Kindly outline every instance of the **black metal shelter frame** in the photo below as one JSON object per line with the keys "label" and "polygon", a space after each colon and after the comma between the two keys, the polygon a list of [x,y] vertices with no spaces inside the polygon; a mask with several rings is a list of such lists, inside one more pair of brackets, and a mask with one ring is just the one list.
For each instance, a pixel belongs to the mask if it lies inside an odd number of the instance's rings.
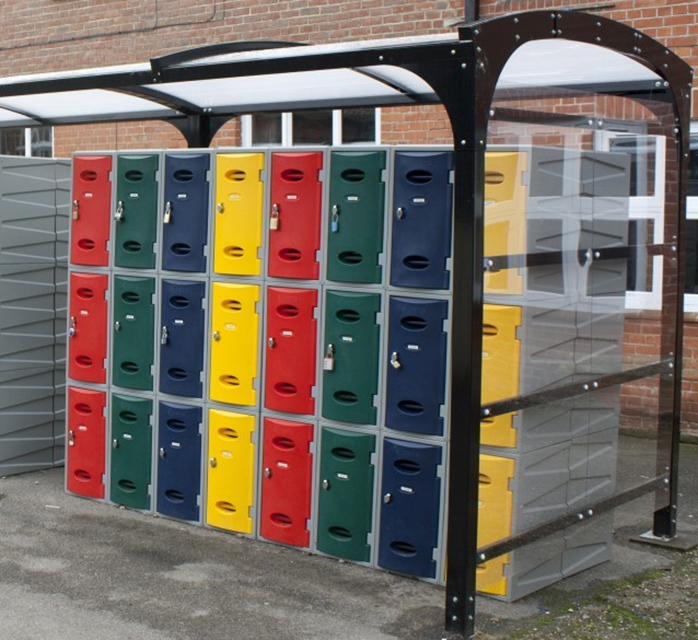
{"label": "black metal shelter frame", "polygon": [[[401,97],[389,100],[354,96],[349,105],[370,105],[440,103],[447,110],[453,132],[455,163],[452,336],[451,341],[452,385],[447,544],[446,629],[469,638],[474,631],[476,564],[502,554],[646,494],[659,495],[652,528],[656,536],[673,537],[676,533],[676,517],[683,310],[683,222],[685,215],[690,96],[692,73],[687,65],[661,45],[627,26],[588,14],[551,11],[536,11],[497,18],[460,27],[457,39],[424,43],[404,41],[391,46],[361,46],[322,52],[298,50],[290,57],[215,58],[224,54],[289,46],[293,43],[259,42],[206,47],[150,60],[150,66],[105,73],[78,72],[57,77],[28,76],[0,82],[0,99],[16,96],[34,96],[95,89],[106,89],[149,99],[172,110],[170,114],[124,113],[92,117],[43,119],[27,110],[21,114],[37,124],[166,119],[180,130],[191,147],[207,147],[218,130],[229,119],[246,111],[203,107],[158,90],[181,83],[213,79],[356,68],[369,75],[373,66],[388,66],[406,69],[430,85],[434,95],[412,96],[407,88],[393,85]],[[665,243],[651,247],[665,261],[664,281],[673,283],[662,290],[662,352],[657,362],[539,393],[481,406],[481,370],[483,303],[485,153],[494,92],[503,69],[513,54],[526,43],[557,38],[601,46],[630,58],[655,73],[662,80],[646,86],[622,82],[592,88],[597,93],[638,97],[650,94],[673,110],[673,119],[664,133],[676,146],[678,163],[675,186],[666,193],[665,210],[678,213],[665,221]],[[478,550],[477,536],[480,423],[482,416],[492,416],[584,394],[588,391],[652,376],[659,379],[658,470],[648,481],[575,513]],[[347,99],[307,105],[300,98],[292,105],[272,103],[256,110],[278,111],[287,108],[347,107]],[[600,252],[596,259],[617,259],[624,251],[617,249]],[[518,256],[523,265],[552,256]]]}

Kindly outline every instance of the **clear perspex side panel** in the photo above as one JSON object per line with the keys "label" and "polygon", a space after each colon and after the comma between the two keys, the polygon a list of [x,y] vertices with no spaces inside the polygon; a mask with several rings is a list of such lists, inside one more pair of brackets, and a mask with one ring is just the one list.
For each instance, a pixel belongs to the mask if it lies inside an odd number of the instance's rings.
{"label": "clear perspex side panel", "polygon": [[[478,590],[512,600],[610,558],[614,511],[595,514],[594,504],[656,481],[649,491],[655,503],[645,500],[648,530],[655,510],[667,507],[669,495],[663,483],[669,464],[676,301],[677,157],[672,106],[648,90],[626,98],[604,94],[612,85],[591,87],[566,66],[556,75],[554,45],[551,41],[544,86],[517,85],[516,76],[505,72],[492,104],[485,167],[484,307],[479,532],[479,547],[577,513],[579,523],[478,566]],[[511,58],[509,65],[524,66],[528,44]],[[576,45],[596,55],[594,45]],[[588,57],[579,50],[580,65]]]}

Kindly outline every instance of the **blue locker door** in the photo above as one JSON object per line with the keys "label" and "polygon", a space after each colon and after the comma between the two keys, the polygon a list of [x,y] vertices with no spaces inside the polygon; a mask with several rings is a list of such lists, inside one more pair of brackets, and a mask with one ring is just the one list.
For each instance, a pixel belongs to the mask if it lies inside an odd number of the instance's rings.
{"label": "blue locker door", "polygon": [[388,355],[385,423],[388,428],[428,435],[443,435],[444,422],[440,412],[445,402],[447,339],[444,325],[448,312],[448,303],[444,300],[432,300],[402,297],[390,297],[389,306]]}
{"label": "blue locker door", "polygon": [[438,545],[438,538],[440,503],[440,479],[437,475],[437,468],[442,460],[442,449],[438,446],[385,438],[383,450],[382,496],[378,565],[389,570],[416,576],[435,578],[437,565],[433,554]]}
{"label": "blue locker door", "polygon": [[210,157],[207,153],[198,155],[165,155],[165,185],[163,209],[163,235],[162,268],[166,270],[206,273],[205,249],[208,237],[209,191],[208,173],[210,165]]}
{"label": "blue locker door", "polygon": [[452,185],[450,181],[450,173],[453,168],[453,154],[449,151],[432,152],[396,152],[394,166],[394,200],[392,216],[391,284],[396,286],[437,289],[449,289],[449,273],[447,269],[447,259],[451,256]]}
{"label": "blue locker door", "polygon": [[200,429],[202,421],[202,408],[160,401],[159,405],[157,493],[157,511],[162,514],[187,520],[198,521],[200,512],[201,450],[202,445]]}
{"label": "blue locker door", "polygon": [[205,293],[205,283],[201,281],[182,281],[164,279],[162,283],[161,297],[160,358],[160,392],[176,395],[201,398],[203,389],[202,378],[204,359],[205,320],[203,304]]}

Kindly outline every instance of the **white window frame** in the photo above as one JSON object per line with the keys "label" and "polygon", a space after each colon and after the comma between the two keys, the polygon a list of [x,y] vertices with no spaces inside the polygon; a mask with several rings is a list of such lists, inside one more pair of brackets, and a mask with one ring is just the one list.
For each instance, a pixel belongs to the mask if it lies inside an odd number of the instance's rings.
{"label": "white window frame", "polygon": [[[698,196],[692,196],[686,198],[686,220],[698,220]],[[698,294],[684,294],[684,311],[693,313],[698,312]],[[690,127],[690,135],[694,136],[698,134],[698,121],[692,121]]]}

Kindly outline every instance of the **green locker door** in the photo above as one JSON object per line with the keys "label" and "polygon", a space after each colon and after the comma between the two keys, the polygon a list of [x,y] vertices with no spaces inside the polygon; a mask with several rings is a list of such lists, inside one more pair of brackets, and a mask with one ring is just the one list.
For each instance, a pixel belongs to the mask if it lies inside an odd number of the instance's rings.
{"label": "green locker door", "polygon": [[159,162],[159,155],[124,155],[118,157],[117,164],[115,227],[115,263],[116,267],[154,269],[156,265],[155,247],[158,210],[158,189],[157,174]]}
{"label": "green locker door", "polygon": [[379,293],[360,293],[336,291],[327,291],[325,302],[325,335],[323,369],[323,401],[322,414],[324,418],[354,423],[376,424],[377,414],[374,398],[378,391],[379,344],[380,332],[377,317],[381,307],[381,299]]}
{"label": "green locker door", "polygon": [[322,428],[317,546],[318,550],[331,555],[357,561],[370,562],[371,548],[367,539],[372,530],[374,467],[371,460],[376,440],[374,435],[329,428]]}
{"label": "green locker door", "polygon": [[155,280],[151,278],[124,276],[115,276],[113,286],[112,365],[112,384],[130,389],[153,390],[153,378],[152,374],[154,345],[154,311],[153,296],[155,292]]}
{"label": "green locker door", "polygon": [[386,151],[333,151],[331,155],[329,213],[327,263],[327,279],[341,282],[382,283],[382,268],[379,262],[383,249],[385,202],[385,183],[382,176],[386,166]]}
{"label": "green locker door", "polygon": [[151,399],[125,396],[113,394],[111,406],[111,446],[110,499],[113,503],[144,510],[149,510],[151,505],[150,489],[151,481],[152,426],[151,421],[153,407]]}

